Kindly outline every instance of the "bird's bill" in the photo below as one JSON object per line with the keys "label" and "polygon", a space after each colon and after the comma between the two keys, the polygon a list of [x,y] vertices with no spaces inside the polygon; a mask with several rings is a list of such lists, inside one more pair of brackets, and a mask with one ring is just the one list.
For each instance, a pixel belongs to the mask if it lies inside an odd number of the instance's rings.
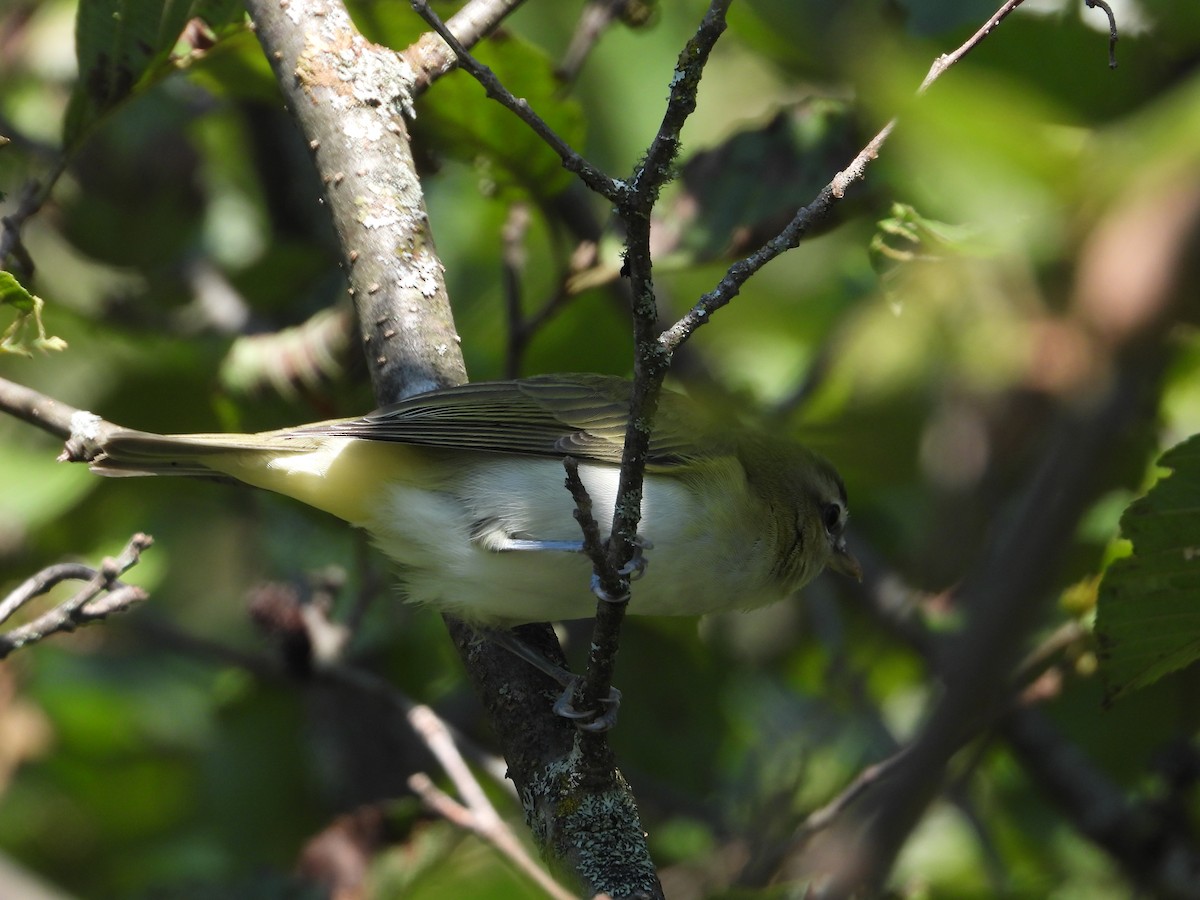
{"label": "bird's bill", "polygon": [[834,548],[834,552],[828,564],[829,568],[840,574],[861,582],[863,578],[863,572],[860,564],[846,548],[843,543],[838,543]]}

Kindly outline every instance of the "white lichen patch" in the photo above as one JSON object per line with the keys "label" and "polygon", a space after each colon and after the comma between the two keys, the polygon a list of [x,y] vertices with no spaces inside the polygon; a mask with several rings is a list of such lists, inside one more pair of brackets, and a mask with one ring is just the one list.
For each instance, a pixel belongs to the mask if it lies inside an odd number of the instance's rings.
{"label": "white lichen patch", "polygon": [[418,291],[424,298],[431,298],[437,295],[441,282],[442,265],[437,258],[427,253],[402,254],[402,264],[398,279],[398,286],[402,289]]}
{"label": "white lichen patch", "polygon": [[382,138],[386,132],[386,128],[377,115],[369,114],[350,115],[345,117],[342,122],[342,131],[345,136],[352,141],[374,142]]}

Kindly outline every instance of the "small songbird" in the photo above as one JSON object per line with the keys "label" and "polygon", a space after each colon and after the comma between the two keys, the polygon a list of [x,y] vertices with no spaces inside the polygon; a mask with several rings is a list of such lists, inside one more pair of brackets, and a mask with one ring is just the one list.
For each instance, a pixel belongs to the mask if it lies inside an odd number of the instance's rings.
{"label": "small songbird", "polygon": [[[626,380],[600,375],[552,375],[509,381],[473,383],[417,395],[365,416],[254,434],[162,435],[121,429],[105,437],[91,468],[104,475],[176,474],[227,478],[292,497],[366,530],[383,552],[402,566],[406,597],[476,623],[498,625],[588,617],[595,611],[574,499],[564,485],[564,457],[574,458],[603,534],[610,529],[632,385]],[[649,615],[690,615],[758,607],[784,599],[827,567],[858,579],[860,567],[844,546],[848,499],[842,481],[830,464],[794,441],[739,425],[717,424],[689,398],[676,392],[662,392],[647,460],[639,533],[647,548],[645,576],[638,584],[628,612]]]}

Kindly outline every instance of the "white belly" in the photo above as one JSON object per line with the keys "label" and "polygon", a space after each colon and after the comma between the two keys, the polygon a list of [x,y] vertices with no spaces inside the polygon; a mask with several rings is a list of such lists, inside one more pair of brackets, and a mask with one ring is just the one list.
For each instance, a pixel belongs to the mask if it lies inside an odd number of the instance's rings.
{"label": "white belly", "polygon": [[[483,457],[467,476],[452,479],[439,491],[394,481],[382,486],[369,521],[362,522],[384,552],[401,564],[407,597],[471,619],[517,622],[591,617],[597,603],[590,591],[591,563],[582,553],[559,550],[491,550],[481,532],[528,540],[578,542],[582,533],[573,516],[574,502],[563,484],[565,471],[556,460],[526,459],[515,462]],[[726,471],[707,473],[701,493],[676,478],[658,475],[646,478],[640,534],[653,545],[644,553],[648,564],[644,577],[634,583],[630,613],[652,615],[697,615],[721,609],[751,608],[782,599],[783,591],[770,576],[763,511],[729,498],[747,495],[740,468],[735,463]],[[592,499],[595,516],[606,536],[610,528],[619,472],[612,466],[580,465],[580,475]]]}

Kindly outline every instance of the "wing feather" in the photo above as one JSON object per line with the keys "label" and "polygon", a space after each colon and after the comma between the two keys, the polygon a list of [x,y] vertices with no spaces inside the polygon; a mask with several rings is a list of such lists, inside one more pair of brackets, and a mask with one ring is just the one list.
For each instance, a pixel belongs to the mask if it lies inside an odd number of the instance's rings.
{"label": "wing feather", "polygon": [[[626,428],[631,383],[621,378],[598,375],[554,375],[507,381],[473,383],[415,396],[360,418],[323,423],[287,432],[298,436],[322,434],[443,448],[557,457],[567,455],[616,465],[620,462]],[[723,451],[726,441],[713,441],[713,431],[705,425],[705,417],[680,393],[663,391],[647,463],[660,469]]]}

